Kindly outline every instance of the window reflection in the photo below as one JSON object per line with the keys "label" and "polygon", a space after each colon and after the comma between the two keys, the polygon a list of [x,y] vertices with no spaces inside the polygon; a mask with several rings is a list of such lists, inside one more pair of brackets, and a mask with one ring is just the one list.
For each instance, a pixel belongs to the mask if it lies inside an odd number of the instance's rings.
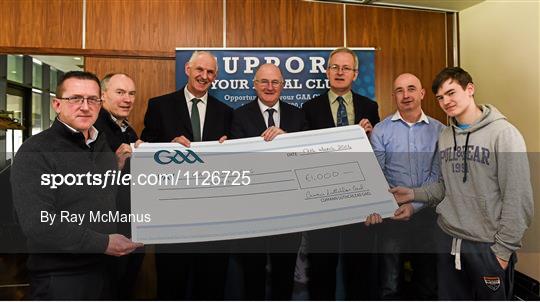
{"label": "window reflection", "polygon": [[58,72],[55,67],[51,67],[50,70],[50,82],[49,89],[51,92],[55,92],[56,90],[57,83],[58,79]]}
{"label": "window reflection", "polygon": [[23,82],[23,56],[21,55],[8,55],[7,59],[8,63],[7,79],[14,82],[21,83]]}
{"label": "window reflection", "polygon": [[[22,144],[23,140],[23,134],[22,130],[6,130],[6,160],[12,160],[13,151],[17,151]],[[18,119],[16,120],[22,121],[23,111],[23,97],[14,95],[7,94],[7,112],[13,112],[12,117]]]}
{"label": "window reflection", "polygon": [[0,59],[2,59],[5,65],[0,65],[8,69],[3,72],[8,77],[0,78],[0,82],[4,82],[0,87],[0,99],[6,98],[6,106],[0,109],[16,112],[14,117],[20,120],[26,130],[2,131],[0,135],[0,169],[6,165],[6,160],[10,160],[14,151],[16,152],[24,140],[48,128],[56,118],[56,114],[50,104],[45,103],[47,99],[53,100],[58,80],[65,72],[73,70],[82,70],[84,58],[68,56],[24,55],[17,54],[5,55],[0,55]]}
{"label": "window reflection", "polygon": [[55,96],[53,95],[51,95],[50,98],[50,103],[49,117],[50,125],[52,125],[52,124],[56,118],[56,114],[57,115],[52,106],[52,102]]}
{"label": "window reflection", "polygon": [[33,92],[32,95],[32,122],[31,135],[34,135],[42,131],[42,98],[40,93]]}
{"label": "window reflection", "polygon": [[32,86],[36,88],[43,88],[42,75],[42,62],[36,59],[33,59],[32,74]]}

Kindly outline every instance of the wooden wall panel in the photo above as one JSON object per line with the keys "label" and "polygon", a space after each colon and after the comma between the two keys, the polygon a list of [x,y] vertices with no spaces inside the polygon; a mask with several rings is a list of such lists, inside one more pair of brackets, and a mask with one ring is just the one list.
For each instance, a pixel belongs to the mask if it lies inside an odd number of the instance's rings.
{"label": "wooden wall panel", "polygon": [[157,51],[167,51],[174,52],[175,47],[221,47],[223,38],[222,30],[223,20],[223,0],[146,1],[116,0],[112,1],[94,0],[87,0],[87,48],[96,49]]}
{"label": "wooden wall panel", "polygon": [[[131,123],[139,134],[143,128],[143,120],[149,98],[171,92],[175,89],[174,47],[221,47],[223,40],[223,6],[226,2],[226,41],[228,47],[339,47],[344,45],[344,5],[296,0],[86,0],[86,50],[82,49],[82,0],[0,0],[0,48],[12,49],[19,47],[37,53],[82,54],[86,56],[85,69],[102,77],[109,72],[125,72],[134,79],[137,89],[137,96],[135,106],[130,116]],[[393,79],[398,73],[411,72],[419,76],[427,91],[423,106],[426,113],[442,121],[447,120],[430,91],[431,81],[437,72],[452,61],[447,61],[452,46],[445,40],[452,37],[445,24],[453,20],[446,13],[353,5],[346,5],[347,45],[351,47],[376,47],[376,94],[381,116],[386,116],[395,110],[391,95]],[[147,257],[140,282],[140,299],[155,299],[155,276],[151,257]]]}
{"label": "wooden wall panel", "polygon": [[82,47],[82,0],[36,0],[32,1],[24,0],[0,0],[0,46],[23,47],[64,48],[78,48]]}
{"label": "wooden wall panel", "polygon": [[140,136],[143,126],[144,115],[146,111],[148,99],[157,96],[175,91],[175,62],[172,60],[157,60],[98,58],[87,57],[85,63],[85,70],[96,73],[100,79],[110,72],[122,72],[128,74],[135,82],[137,94],[135,104],[129,118],[131,124]]}
{"label": "wooden wall panel", "polygon": [[405,72],[413,73],[419,77],[426,90],[426,96],[422,104],[425,113],[446,123],[446,116],[440,108],[431,91],[431,83],[435,75],[443,68],[447,66],[446,47],[446,17],[445,13],[410,10],[347,5],[347,40],[350,47],[372,46],[377,47],[376,56],[376,97],[379,104],[381,117],[387,116],[395,111],[396,107],[391,96],[393,80],[399,74]]}
{"label": "wooden wall panel", "polygon": [[[135,65],[157,62],[157,66],[170,66],[165,70],[153,69],[164,78],[160,82],[172,90],[174,86],[174,64],[172,58],[175,47],[222,47],[223,37],[223,4],[227,4],[227,47],[338,47],[344,45],[343,36],[344,5],[296,0],[146,0],[142,1],[116,0],[112,1],[86,0],[87,12],[86,49],[91,53],[87,68],[98,63],[111,70],[117,67],[102,65],[121,59],[97,58],[100,53],[107,52],[114,57],[123,58]],[[347,45],[351,47],[373,46],[379,48],[376,52],[376,94],[382,117],[396,110],[391,98],[392,80],[399,73],[408,71],[418,75],[428,91],[424,104],[425,111],[436,118],[444,121],[445,117],[434,100],[429,88],[433,75],[446,65],[452,45],[446,43],[446,37],[452,37],[445,25],[452,19],[444,17],[446,13],[352,5],[346,5]],[[82,0],[1,0],[0,25],[6,34],[0,35],[0,46],[34,47],[42,50],[60,48],[66,51],[81,49],[82,24]],[[133,117],[137,127],[144,111],[137,107]],[[143,59],[127,58],[138,54],[148,57]],[[159,58],[170,59],[167,64]],[[140,74],[141,78],[148,75]]]}
{"label": "wooden wall panel", "polygon": [[[456,39],[456,43],[454,43],[454,23],[459,24],[458,13],[446,13],[447,31],[447,56],[448,60],[447,62],[447,66],[459,66],[459,56],[454,59],[453,53],[454,51],[454,47],[459,50],[459,39]],[[455,32],[457,38],[459,36],[459,32]],[[457,31],[459,31],[459,27],[456,26]],[[457,20],[454,21],[454,15]]]}
{"label": "wooden wall panel", "polygon": [[335,47],[343,45],[343,5],[289,0],[227,0],[227,47]]}

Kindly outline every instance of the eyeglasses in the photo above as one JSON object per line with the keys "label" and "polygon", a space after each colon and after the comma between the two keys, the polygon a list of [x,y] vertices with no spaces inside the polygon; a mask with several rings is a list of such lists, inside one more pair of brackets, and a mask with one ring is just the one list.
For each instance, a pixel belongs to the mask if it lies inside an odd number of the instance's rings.
{"label": "eyeglasses", "polygon": [[254,80],[254,82],[259,83],[266,86],[270,85],[275,88],[281,85],[284,82],[277,80],[272,80],[272,81],[265,79],[261,80]]}
{"label": "eyeglasses", "polygon": [[340,70],[344,73],[349,73],[357,70],[349,66],[340,66],[336,64],[332,64],[327,68],[333,72],[337,72],[336,73],[340,71]]}
{"label": "eyeglasses", "polygon": [[93,96],[88,97],[78,96],[69,96],[71,97],[58,98],[56,99],[65,100],[70,104],[75,105],[82,105],[85,99],[87,101],[88,105],[92,105],[96,106],[101,104],[102,100],[100,98]]}

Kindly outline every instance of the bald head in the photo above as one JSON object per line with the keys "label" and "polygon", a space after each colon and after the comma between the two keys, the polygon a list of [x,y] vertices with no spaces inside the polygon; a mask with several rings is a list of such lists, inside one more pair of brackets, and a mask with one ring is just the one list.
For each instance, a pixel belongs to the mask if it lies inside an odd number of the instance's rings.
{"label": "bald head", "polygon": [[412,84],[421,89],[422,89],[422,85],[419,79],[414,75],[410,73],[402,73],[404,74],[400,74],[394,81],[394,90],[401,84],[405,82],[411,84]]}
{"label": "bald head", "polygon": [[266,63],[259,66],[256,72],[255,76],[255,80],[259,79],[260,75],[263,74],[275,74],[279,75],[280,80],[283,80],[282,74],[280,68],[275,65],[270,63]]}
{"label": "bald head", "polygon": [[422,87],[420,80],[415,75],[408,73],[403,73],[397,77],[394,81],[393,90],[392,94],[397,106],[398,110],[402,115],[405,113],[414,114],[416,115],[421,113],[421,102],[425,94],[425,91]]}
{"label": "bald head", "polygon": [[279,100],[283,86],[283,77],[281,71],[278,67],[273,64],[262,64],[258,69],[255,75],[254,84],[255,82],[255,89],[258,97],[261,102],[267,106],[271,107],[275,105]]}

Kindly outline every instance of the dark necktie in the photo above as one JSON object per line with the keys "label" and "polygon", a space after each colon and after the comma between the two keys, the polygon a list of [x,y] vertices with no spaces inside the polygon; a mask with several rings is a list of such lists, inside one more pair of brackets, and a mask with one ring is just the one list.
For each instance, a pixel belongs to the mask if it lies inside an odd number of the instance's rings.
{"label": "dark necktie", "polygon": [[192,101],[191,118],[191,122],[193,133],[193,141],[196,142],[201,141],[200,117],[197,104],[202,100],[195,98],[190,101]]}
{"label": "dark necktie", "polygon": [[275,126],[275,124],[274,120],[273,115],[276,110],[272,108],[269,108],[265,111],[267,111],[269,115],[268,120],[268,128],[274,126]]}
{"label": "dark necktie", "polygon": [[349,125],[347,115],[347,113],[343,97],[339,96],[335,99],[339,102],[339,104],[337,112],[336,126],[345,126]]}

